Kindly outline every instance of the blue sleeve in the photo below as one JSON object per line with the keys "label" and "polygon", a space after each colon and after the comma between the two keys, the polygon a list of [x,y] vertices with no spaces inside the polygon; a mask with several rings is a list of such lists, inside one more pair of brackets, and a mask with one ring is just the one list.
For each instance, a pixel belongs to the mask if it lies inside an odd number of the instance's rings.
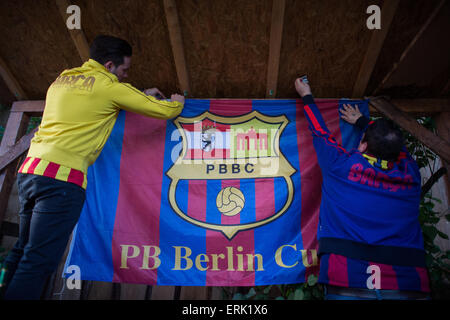
{"label": "blue sleeve", "polygon": [[311,130],[313,137],[313,142],[317,155],[319,164],[323,171],[330,168],[332,164],[342,157],[347,157],[348,155],[347,151],[338,143],[327,128],[322,116],[313,99],[312,95],[303,96],[304,110],[305,115],[309,124],[309,129]]}
{"label": "blue sleeve", "polygon": [[358,119],[354,125],[359,128],[362,132],[364,132],[366,131],[368,127],[371,122],[369,118],[363,115],[362,116],[358,118]]}

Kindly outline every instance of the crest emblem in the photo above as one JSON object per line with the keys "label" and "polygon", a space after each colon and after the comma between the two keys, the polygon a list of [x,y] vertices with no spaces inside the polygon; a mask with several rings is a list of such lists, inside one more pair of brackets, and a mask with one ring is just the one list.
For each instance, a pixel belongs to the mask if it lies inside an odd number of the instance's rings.
{"label": "crest emblem", "polygon": [[[169,188],[169,202],[176,214],[181,218],[199,227],[222,232],[228,239],[232,239],[238,232],[259,227],[267,224],[279,218],[289,207],[293,199],[294,189],[291,177],[296,171],[280,151],[279,142],[283,131],[289,121],[284,115],[273,117],[254,111],[245,115],[234,117],[224,117],[207,112],[192,118],[181,117],[175,118],[174,123],[182,138],[182,149],[178,157],[166,174],[171,180]],[[220,224],[201,221],[189,216],[181,210],[177,202],[176,193],[178,183],[182,180],[198,180],[255,179],[255,184],[260,179],[275,178],[284,178],[287,189],[286,201],[279,211],[270,216],[258,221],[240,224]],[[245,191],[235,187],[224,187],[216,196],[217,214],[228,216],[240,215],[246,205],[246,197],[250,196]]]}

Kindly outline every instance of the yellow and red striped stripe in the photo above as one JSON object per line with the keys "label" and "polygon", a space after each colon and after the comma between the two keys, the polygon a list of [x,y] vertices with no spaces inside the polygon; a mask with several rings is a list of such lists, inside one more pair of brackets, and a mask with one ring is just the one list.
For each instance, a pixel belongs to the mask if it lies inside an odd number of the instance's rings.
{"label": "yellow and red striped stripe", "polygon": [[82,172],[78,170],[66,167],[53,162],[48,161],[43,159],[31,157],[27,157],[20,168],[18,172],[20,173],[31,174],[39,175],[49,177],[61,181],[73,183],[85,189],[87,185],[87,176]]}

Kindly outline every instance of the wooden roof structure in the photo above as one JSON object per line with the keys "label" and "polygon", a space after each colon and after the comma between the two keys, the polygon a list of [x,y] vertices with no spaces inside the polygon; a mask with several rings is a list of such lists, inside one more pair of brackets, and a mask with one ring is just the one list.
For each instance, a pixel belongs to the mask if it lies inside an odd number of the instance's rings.
{"label": "wooden roof structure", "polygon": [[[132,67],[128,81],[138,88],[157,87],[166,94],[178,92],[189,98],[215,98],[276,99],[297,98],[293,83],[297,76],[307,74],[315,96],[322,98],[356,98],[371,97],[372,110],[391,118],[442,157],[448,172],[450,157],[450,32],[450,0],[249,0],[18,0],[0,1],[0,104],[12,107],[0,150],[0,225],[21,155],[26,151],[33,133],[23,136],[30,116],[42,113],[47,89],[62,70],[78,66],[88,59],[88,46],[97,34],[108,34],[127,39],[133,47]],[[366,27],[367,7],[375,4],[381,8],[381,30],[371,30]],[[70,30],[66,27],[67,7],[73,4],[81,8],[81,29]],[[438,136],[419,126],[412,116],[433,115],[437,122]]]}
{"label": "wooden roof structure", "polygon": [[[79,66],[88,56],[88,46],[97,34],[111,34],[128,40],[134,48],[130,83],[139,88],[157,86],[164,92],[186,92],[189,98],[292,98],[297,96],[293,86],[294,79],[301,74],[307,74],[317,97],[358,97],[387,94],[393,98],[448,98],[450,94],[450,43],[447,36],[450,31],[450,4],[445,0],[358,0],[325,0],[321,1],[269,0],[94,0],[19,0],[0,2],[0,63],[1,69],[0,102],[9,104],[14,100],[43,100],[48,87],[63,69]],[[66,21],[69,16],[64,10],[71,4],[80,6],[82,30],[67,30]],[[368,30],[366,8],[372,4],[380,5],[382,24],[381,30]]]}

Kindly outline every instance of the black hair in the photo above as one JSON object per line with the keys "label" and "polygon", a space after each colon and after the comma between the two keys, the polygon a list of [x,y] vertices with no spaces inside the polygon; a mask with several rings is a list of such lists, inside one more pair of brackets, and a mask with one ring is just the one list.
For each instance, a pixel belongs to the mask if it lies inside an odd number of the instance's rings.
{"label": "black hair", "polygon": [[404,142],[402,132],[392,121],[382,118],[373,122],[367,129],[362,142],[367,142],[367,152],[377,158],[389,161],[396,161],[403,147]]}
{"label": "black hair", "polygon": [[132,48],[130,44],[126,41],[122,39],[116,37],[104,35],[98,35],[93,41],[90,47],[90,58],[93,59],[101,64],[104,64],[109,61],[112,61],[116,67],[124,63],[124,56],[131,57],[132,53]]}

